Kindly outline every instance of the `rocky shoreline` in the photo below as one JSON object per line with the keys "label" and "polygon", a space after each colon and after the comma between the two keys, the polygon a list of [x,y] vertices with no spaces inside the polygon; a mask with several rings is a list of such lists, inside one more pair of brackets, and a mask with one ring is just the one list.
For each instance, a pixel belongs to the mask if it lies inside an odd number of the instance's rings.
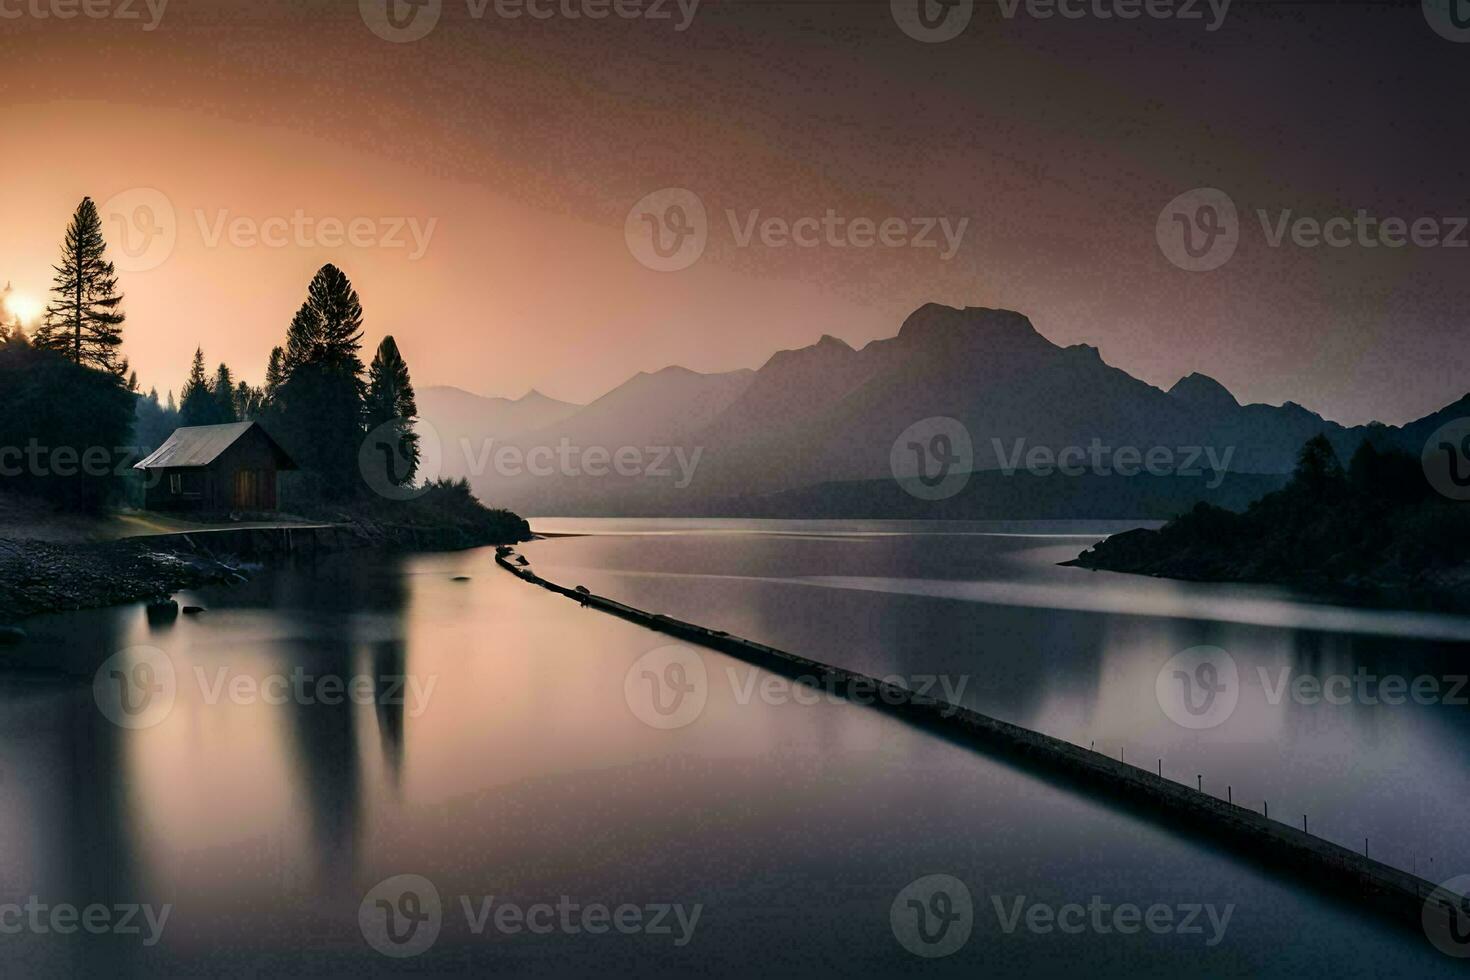
{"label": "rocky shoreline", "polygon": [[243,570],[225,560],[191,552],[187,547],[161,547],[154,538],[95,543],[63,544],[29,540],[0,539],[0,623],[12,623],[36,614],[90,608],[163,597],[177,590],[245,579]]}
{"label": "rocky shoreline", "polygon": [[528,540],[531,533],[523,520],[515,527],[450,525],[438,526],[389,524],[358,519],[336,525],[229,529],[129,538],[103,542],[56,542],[0,537],[0,644],[24,635],[16,624],[30,616],[165,598],[179,590],[246,580],[257,563],[283,558],[297,552],[314,555],[358,549],[398,551],[456,550]]}

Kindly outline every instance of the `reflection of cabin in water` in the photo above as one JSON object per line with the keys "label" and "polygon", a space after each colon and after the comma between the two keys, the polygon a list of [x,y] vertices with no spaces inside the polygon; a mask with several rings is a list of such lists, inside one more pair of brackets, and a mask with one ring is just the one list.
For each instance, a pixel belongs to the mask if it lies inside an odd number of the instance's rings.
{"label": "reflection of cabin in water", "polygon": [[144,506],[150,510],[195,510],[209,512],[274,510],[277,506],[277,473],[283,470],[296,470],[296,465],[278,443],[253,421],[178,428],[153,454],[133,466],[147,477]]}

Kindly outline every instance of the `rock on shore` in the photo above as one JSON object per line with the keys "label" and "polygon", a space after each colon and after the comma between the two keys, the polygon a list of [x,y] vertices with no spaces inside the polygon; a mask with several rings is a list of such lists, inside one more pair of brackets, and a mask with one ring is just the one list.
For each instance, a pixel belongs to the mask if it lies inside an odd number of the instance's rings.
{"label": "rock on shore", "polygon": [[83,544],[58,544],[40,541],[0,539],[0,623],[11,622],[33,614],[96,607],[159,598],[178,590],[238,579],[239,570],[220,560],[158,547],[156,543],[129,540]]}

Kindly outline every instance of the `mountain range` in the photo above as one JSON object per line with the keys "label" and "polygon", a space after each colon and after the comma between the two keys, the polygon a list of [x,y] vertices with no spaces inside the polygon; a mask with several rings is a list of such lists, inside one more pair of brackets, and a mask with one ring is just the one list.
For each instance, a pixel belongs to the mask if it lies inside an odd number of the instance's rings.
{"label": "mountain range", "polygon": [[[519,400],[480,397],[455,388],[431,387],[420,392],[420,416],[443,444],[442,476],[467,477],[482,500],[530,515],[1013,518],[1166,518],[1202,499],[1236,508],[1283,483],[1305,441],[1322,432],[1345,461],[1363,439],[1419,454],[1427,437],[1446,421],[1470,415],[1470,397],[1410,425],[1343,427],[1295,403],[1242,405],[1223,385],[1204,374],[1189,374],[1166,392],[1104,362],[1095,346],[1052,344],[1017,311],[925,305],[909,316],[896,335],[855,348],[830,335],[807,347],[775,353],[760,369],[704,374],[677,367],[637,375],[590,404],[578,406],[532,392]],[[889,454],[908,427],[935,417],[955,419],[968,431],[973,448],[972,475],[961,492],[937,502],[906,493],[893,476]],[[1055,455],[1068,447],[1100,447],[1107,457],[1124,447],[1167,450],[1181,467],[1192,449],[1211,450],[1193,462],[1202,473],[1144,473],[1127,478],[1105,470],[1070,476],[1015,465],[1038,446]],[[623,476],[605,460],[626,447]]]}

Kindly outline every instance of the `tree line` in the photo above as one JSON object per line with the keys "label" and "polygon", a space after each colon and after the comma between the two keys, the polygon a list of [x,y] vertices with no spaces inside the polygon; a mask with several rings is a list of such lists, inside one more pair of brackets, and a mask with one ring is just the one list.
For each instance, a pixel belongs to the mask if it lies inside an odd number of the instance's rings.
{"label": "tree line", "polygon": [[13,314],[0,310],[0,392],[4,392],[5,410],[0,416],[0,451],[33,444],[51,452],[65,446],[76,452],[99,447],[110,453],[110,465],[76,473],[30,462],[15,474],[0,456],[0,488],[42,494],[67,508],[96,509],[117,501],[127,467],[112,457],[130,450],[133,456],[156,448],[176,427],[254,421],[267,430],[295,460],[301,470],[283,491],[283,500],[307,510],[317,503],[346,501],[367,491],[357,466],[359,450],[366,434],[386,426],[405,464],[391,478],[408,485],[416,479],[420,453],[413,423],[418,411],[408,368],[392,336],[384,337],[368,366],[361,359],[364,313],[349,277],[333,264],[323,265],[307,286],[305,299],[287,326],[283,343],[270,351],[262,387],[250,385],[222,363],[209,373],[202,347],[197,347],[177,405],[171,391],[162,403],[155,388],[144,395],[122,349],[126,314],[114,264],[108,260],[100,215],[90,196],[80,203],[67,226],[44,315],[31,337]]}

